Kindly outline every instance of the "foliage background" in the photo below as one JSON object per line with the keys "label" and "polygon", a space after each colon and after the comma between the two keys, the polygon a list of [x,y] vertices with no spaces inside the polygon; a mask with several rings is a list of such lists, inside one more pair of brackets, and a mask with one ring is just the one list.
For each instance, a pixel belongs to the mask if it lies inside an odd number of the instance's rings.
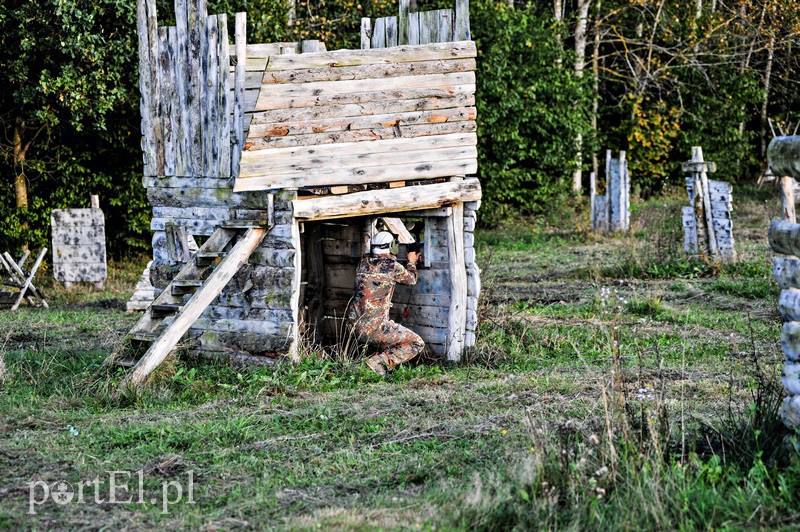
{"label": "foliage background", "polygon": [[[717,161],[722,180],[754,181],[763,163],[761,107],[764,99],[767,53],[771,45],[774,53],[767,115],[790,126],[798,119],[797,58],[790,52],[797,43],[800,10],[773,0],[737,0],[697,13],[693,3],[661,0],[592,0],[585,73],[581,79],[573,74],[575,9],[578,0],[563,2],[563,17],[555,17],[552,1],[519,2],[474,0],[471,6],[472,35],[479,47],[478,86],[480,175],[486,192],[481,221],[490,226],[515,213],[534,214],[568,198],[577,153],[576,135],[583,134],[584,184],[592,167],[592,153],[602,161],[604,148],[627,149],[635,184],[645,197],[657,192],[666,184],[682,182],[679,166],[692,145],[703,145],[707,159]],[[8,250],[48,245],[50,208],[87,207],[90,193],[99,194],[106,214],[109,249],[113,257],[149,250],[149,208],[141,181],[141,156],[139,150],[138,82],[134,0],[11,0],[0,5],[0,119],[5,135],[0,144],[1,205],[0,236]],[[292,14],[287,0],[210,0],[209,13],[247,11],[249,42],[320,38],[332,49],[358,47],[360,18],[395,14],[396,0],[297,1]],[[31,128],[43,130],[31,145],[23,165],[29,189],[28,211],[15,208],[12,136],[21,116]],[[594,34],[599,34],[597,91],[591,64]],[[158,1],[162,23],[171,23],[171,2]],[[419,2],[419,10],[452,6],[446,1]],[[596,130],[592,127],[593,104],[597,103]]]}

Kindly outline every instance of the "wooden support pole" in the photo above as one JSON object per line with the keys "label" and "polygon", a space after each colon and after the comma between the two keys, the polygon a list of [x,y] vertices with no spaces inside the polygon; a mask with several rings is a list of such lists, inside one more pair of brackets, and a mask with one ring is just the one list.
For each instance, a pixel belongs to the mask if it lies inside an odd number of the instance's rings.
{"label": "wooden support pole", "polygon": [[231,136],[232,118],[231,83],[229,73],[230,68],[229,39],[226,14],[217,15],[219,47],[219,63],[220,101],[219,106],[220,116],[219,120],[220,128],[220,144],[219,177],[224,178],[231,176]]}
{"label": "wooden support pole", "polygon": [[[701,197],[704,214],[704,220],[706,224],[706,231],[709,251],[713,258],[718,256],[718,249],[714,227],[707,174],[704,167],[696,176],[696,182],[699,181],[701,189]],[[692,148],[692,162],[703,162],[703,154],[702,147],[696,146]]]}
{"label": "wooden support pole", "polygon": [[464,236],[463,203],[460,202],[453,206],[453,214],[447,221],[447,243],[449,258],[449,275],[451,286],[451,301],[449,312],[446,355],[448,360],[455,361],[460,361],[464,347],[467,305],[467,279],[464,252]]}
{"label": "wooden support pole", "polygon": [[792,223],[796,223],[796,219],[794,195],[794,188],[795,180],[789,176],[783,176],[780,181],[781,199],[782,208],[784,219]]}

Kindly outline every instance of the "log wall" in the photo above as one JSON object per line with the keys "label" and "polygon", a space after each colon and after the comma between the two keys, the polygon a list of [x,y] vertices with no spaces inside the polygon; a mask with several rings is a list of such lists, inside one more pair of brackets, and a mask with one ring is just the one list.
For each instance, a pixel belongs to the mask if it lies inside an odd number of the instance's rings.
{"label": "log wall", "polygon": [[775,257],[773,273],[782,290],[779,299],[779,309],[785,320],[781,335],[781,343],[786,358],[782,374],[782,383],[788,394],[781,411],[781,416],[787,427],[794,429],[800,428],[800,228],[800,224],[776,220],[771,223],[769,230],[769,242],[772,249],[783,256]]}

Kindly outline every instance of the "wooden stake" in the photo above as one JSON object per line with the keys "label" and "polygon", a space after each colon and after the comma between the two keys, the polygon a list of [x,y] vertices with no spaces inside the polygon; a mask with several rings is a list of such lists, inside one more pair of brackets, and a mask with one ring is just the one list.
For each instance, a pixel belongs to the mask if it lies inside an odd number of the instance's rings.
{"label": "wooden stake", "polygon": [[784,219],[792,223],[796,223],[796,219],[794,195],[794,188],[795,180],[789,176],[782,176],[780,182],[781,196],[782,212],[783,210]]}

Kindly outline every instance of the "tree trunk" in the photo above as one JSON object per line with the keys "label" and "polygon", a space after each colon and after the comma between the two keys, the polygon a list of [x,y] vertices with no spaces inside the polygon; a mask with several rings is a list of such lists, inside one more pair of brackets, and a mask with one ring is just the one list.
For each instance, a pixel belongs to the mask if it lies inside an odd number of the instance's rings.
{"label": "tree trunk", "polygon": [[[556,38],[559,43],[559,45],[564,46],[561,42],[562,36],[560,31],[560,27],[563,17],[563,11],[562,0],[554,0],[554,15],[556,23],[558,30],[556,34]],[[560,52],[557,61],[557,68],[561,68],[563,61]]]}
{"label": "tree trunk", "polygon": [[[597,0],[596,5],[596,16],[594,28],[594,39],[592,59],[593,88],[594,94],[591,122],[593,131],[596,139],[598,137],[597,124],[599,108],[599,55],[601,38],[599,22],[601,17],[601,0]],[[593,152],[592,157],[592,170],[596,176],[599,176],[599,164],[597,154]]]}
{"label": "tree trunk", "polygon": [[769,45],[767,49],[767,60],[764,77],[764,96],[761,108],[761,139],[760,154],[762,159],[766,156],[767,140],[768,110],[771,72],[773,64],[774,54],[774,50],[776,42],[774,34],[770,39]]}
{"label": "tree trunk", "polygon": [[[574,72],[576,77],[582,77],[585,65],[585,56],[587,40],[587,32],[586,34],[589,8],[590,10],[591,0],[578,0],[578,16],[575,28],[574,40],[574,44],[576,56],[574,64]],[[576,194],[580,194],[582,187],[582,144],[583,138],[580,132],[575,139],[577,148],[576,157],[576,167],[573,173],[573,180],[572,189]]]}
{"label": "tree trunk", "polygon": [[[17,117],[13,130],[12,137],[12,151],[14,176],[15,205],[23,219],[20,225],[22,232],[26,232],[28,225],[27,217],[28,203],[28,191],[27,180],[24,171],[24,164],[25,158],[30,142],[23,144],[23,137],[25,130],[25,121]],[[27,244],[25,244],[22,249],[27,251]]]}

